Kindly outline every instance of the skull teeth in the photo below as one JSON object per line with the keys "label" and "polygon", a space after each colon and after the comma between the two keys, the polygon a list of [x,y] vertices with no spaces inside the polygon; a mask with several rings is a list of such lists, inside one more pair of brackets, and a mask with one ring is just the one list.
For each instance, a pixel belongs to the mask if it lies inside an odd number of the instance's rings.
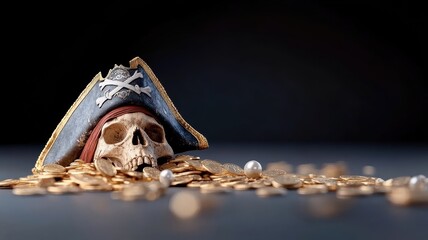
{"label": "skull teeth", "polygon": [[136,160],[135,158],[131,160],[132,164],[132,167],[131,168],[133,171],[137,169],[138,165],[137,162],[137,158]]}
{"label": "skull teeth", "polygon": [[157,168],[158,167],[156,159],[150,155],[144,155],[146,156],[141,156],[132,159],[128,162],[122,167],[123,170],[128,171],[130,170],[135,171],[138,167],[139,165],[143,164],[143,163]]}
{"label": "skull teeth", "polygon": [[139,156],[137,160],[137,165],[140,165],[144,163],[143,157]]}
{"label": "skull teeth", "polygon": [[144,163],[147,164],[151,165],[151,161],[149,156],[144,156]]}
{"label": "skull teeth", "polygon": [[157,160],[153,157],[151,157],[151,163],[152,167],[156,167],[157,168],[158,167],[157,162]]}

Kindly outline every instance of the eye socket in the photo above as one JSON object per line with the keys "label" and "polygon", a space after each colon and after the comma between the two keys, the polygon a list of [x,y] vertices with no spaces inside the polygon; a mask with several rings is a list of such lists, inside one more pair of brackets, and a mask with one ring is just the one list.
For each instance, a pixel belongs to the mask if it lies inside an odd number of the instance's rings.
{"label": "eye socket", "polygon": [[160,126],[156,125],[148,125],[144,130],[151,140],[152,140],[159,143],[163,142],[164,138],[164,133],[163,129]]}
{"label": "eye socket", "polygon": [[126,127],[123,125],[119,123],[114,123],[116,124],[113,124],[104,129],[103,133],[104,141],[108,144],[114,144],[123,141],[126,136]]}

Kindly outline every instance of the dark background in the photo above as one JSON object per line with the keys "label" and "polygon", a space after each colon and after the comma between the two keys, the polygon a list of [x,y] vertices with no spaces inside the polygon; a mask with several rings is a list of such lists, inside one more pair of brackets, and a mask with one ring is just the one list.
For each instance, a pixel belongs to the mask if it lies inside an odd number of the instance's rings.
{"label": "dark background", "polygon": [[48,5],[29,5],[23,3],[3,9],[2,24],[2,50],[3,65],[1,102],[2,106],[2,130],[1,144],[44,144],[73,102],[96,74],[101,71],[103,76],[116,64],[127,65],[134,56],[140,56],[154,71],[183,117],[211,142],[272,142],[276,141],[297,142],[339,142],[426,143],[428,139],[427,89],[427,22],[425,9],[415,2],[336,1],[203,1],[196,3],[175,1],[117,1],[96,6],[76,5],[64,2]]}

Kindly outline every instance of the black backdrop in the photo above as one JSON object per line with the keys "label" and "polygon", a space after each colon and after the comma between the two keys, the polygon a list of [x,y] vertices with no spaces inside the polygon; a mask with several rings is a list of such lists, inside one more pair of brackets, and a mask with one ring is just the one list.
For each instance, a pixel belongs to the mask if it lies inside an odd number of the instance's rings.
{"label": "black backdrop", "polygon": [[20,4],[3,9],[2,24],[2,51],[3,65],[1,102],[2,106],[2,144],[44,144],[65,113],[84,88],[99,71],[104,75],[116,64],[127,65],[134,56],[140,56],[154,71],[183,117],[211,141],[383,142],[424,142],[428,141],[427,86],[427,21],[424,9],[418,4],[407,1],[400,2],[344,1],[302,1],[202,1],[198,3],[176,1],[117,1],[96,6],[76,5],[63,2],[47,5]]}

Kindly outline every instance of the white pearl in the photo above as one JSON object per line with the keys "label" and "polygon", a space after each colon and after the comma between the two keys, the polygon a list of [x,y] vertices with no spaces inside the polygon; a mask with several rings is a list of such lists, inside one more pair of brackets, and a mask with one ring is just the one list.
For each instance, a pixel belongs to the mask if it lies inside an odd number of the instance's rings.
{"label": "white pearl", "polygon": [[251,160],[246,163],[244,167],[244,172],[247,177],[252,178],[258,178],[261,176],[262,168],[261,164],[257,161],[255,160]]}
{"label": "white pearl", "polygon": [[159,177],[159,181],[165,186],[170,186],[171,183],[174,179],[174,175],[172,171],[168,169],[165,169],[161,171]]}
{"label": "white pearl", "polygon": [[411,178],[409,182],[409,186],[410,188],[423,190],[428,189],[428,185],[426,181],[427,178],[423,175],[418,175],[411,177]]}

